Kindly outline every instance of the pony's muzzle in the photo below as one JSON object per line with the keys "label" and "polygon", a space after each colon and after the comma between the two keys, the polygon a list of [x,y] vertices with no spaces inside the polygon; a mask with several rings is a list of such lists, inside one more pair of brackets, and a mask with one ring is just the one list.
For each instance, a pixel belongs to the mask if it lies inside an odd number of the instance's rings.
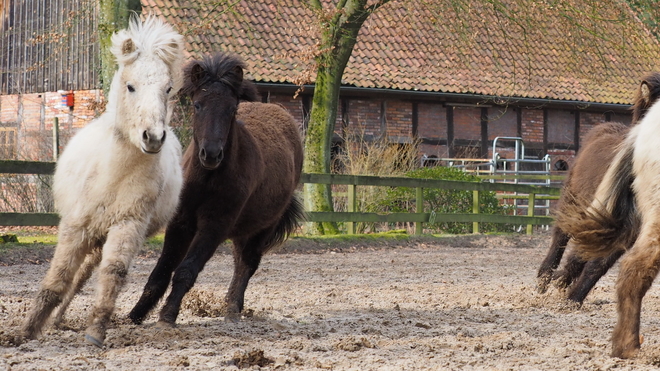
{"label": "pony's muzzle", "polygon": [[220,164],[224,157],[224,153],[223,148],[219,148],[215,151],[208,151],[206,148],[202,147],[199,152],[199,159],[202,166],[207,169],[212,170],[217,168]]}
{"label": "pony's muzzle", "polygon": [[159,153],[165,141],[166,137],[166,130],[164,130],[158,134],[154,134],[153,132],[149,132],[149,130],[144,130],[142,134],[142,138],[141,147],[143,152],[153,154]]}

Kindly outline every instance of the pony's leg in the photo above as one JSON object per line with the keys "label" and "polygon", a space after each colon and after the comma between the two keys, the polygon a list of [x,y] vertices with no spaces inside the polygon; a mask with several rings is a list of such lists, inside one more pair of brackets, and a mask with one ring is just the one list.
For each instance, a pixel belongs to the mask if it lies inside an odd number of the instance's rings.
{"label": "pony's leg", "polygon": [[101,260],[102,255],[101,252],[101,246],[97,248],[93,248],[89,254],[88,254],[74,277],[73,284],[69,290],[68,290],[56,312],[55,318],[53,323],[56,327],[60,326],[63,321],[65,313],[73,298],[82,288],[91,276],[94,270]]}
{"label": "pony's leg", "polygon": [[159,319],[158,326],[166,327],[170,327],[174,325],[179,312],[181,303],[185,295],[193,286],[200,272],[208,260],[212,257],[220,243],[226,239],[226,234],[219,232],[215,226],[211,226],[207,228],[200,228],[195,235],[192,241],[189,249],[184,259],[175,270],[172,280],[172,289],[164,305],[159,314]]}
{"label": "pony's leg", "polygon": [[249,281],[258,268],[262,258],[263,253],[267,250],[266,244],[271,237],[273,232],[272,228],[257,234],[247,239],[238,239],[234,241],[233,255],[234,259],[234,272],[225,300],[227,304],[227,315],[229,319],[236,319],[238,313],[242,312],[244,305],[244,295],[248,285]]}
{"label": "pony's leg", "polygon": [[612,356],[622,358],[629,358],[634,356],[640,347],[640,340],[639,335],[641,306],[643,297],[650,287],[660,268],[660,247],[659,238],[660,224],[653,223],[649,227],[644,226],[639,237],[631,249],[622,260],[617,285],[617,295],[618,303],[617,307],[618,319],[612,338]]}
{"label": "pony's leg", "polygon": [[569,291],[567,296],[568,300],[579,303],[581,304],[591,290],[602,276],[606,274],[607,272],[623,254],[626,250],[619,250],[604,258],[599,258],[591,260],[586,264],[583,271],[578,280],[574,282]]}
{"label": "pony's leg", "polygon": [[174,269],[180,264],[187,252],[195,233],[194,226],[186,224],[195,218],[189,218],[186,222],[182,218],[179,218],[171,223],[166,230],[163,250],[156,265],[150,275],[139,300],[129,314],[129,318],[136,324],[141,324],[149,313],[155,306],[165,293],[169,284]]}
{"label": "pony's leg", "polygon": [[564,265],[563,269],[554,273],[552,279],[557,287],[563,289],[569,287],[573,281],[579,277],[582,273],[587,262],[579,257],[573,249],[569,254]]}
{"label": "pony's leg", "polygon": [[555,226],[553,229],[551,244],[548,252],[539,269],[537,276],[537,289],[539,293],[545,293],[551,280],[554,270],[558,267],[570,237],[559,228]]}
{"label": "pony's leg", "polygon": [[50,266],[42,282],[41,287],[34,302],[32,310],[28,315],[22,328],[20,337],[27,339],[33,339],[37,337],[51,313],[61,302],[65,294],[70,288],[75,275],[83,261],[88,250],[88,245],[84,239],[83,230],[70,227],[63,223],[59,227],[59,240]]}
{"label": "pony's leg", "polygon": [[94,345],[101,347],[105,338],[107,326],[114,310],[117,297],[125,282],[131,262],[137,250],[144,242],[146,226],[137,222],[123,222],[125,223],[110,228],[106,242],[103,247],[102,258],[98,273],[98,281],[95,302],[85,333],[85,339]]}

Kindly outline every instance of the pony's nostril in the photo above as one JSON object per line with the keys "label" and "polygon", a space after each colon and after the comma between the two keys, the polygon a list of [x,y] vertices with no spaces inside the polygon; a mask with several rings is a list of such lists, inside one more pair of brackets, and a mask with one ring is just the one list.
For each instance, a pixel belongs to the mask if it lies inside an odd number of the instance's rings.
{"label": "pony's nostril", "polygon": [[161,139],[161,143],[164,143],[166,138],[167,133],[164,129],[163,134]]}
{"label": "pony's nostril", "polygon": [[206,159],[206,152],[204,148],[202,148],[199,153],[199,157],[204,160]]}
{"label": "pony's nostril", "polygon": [[217,155],[216,159],[218,163],[221,162],[224,156],[224,151],[222,150],[221,149],[218,155]]}
{"label": "pony's nostril", "polygon": [[145,131],[143,131],[142,137],[144,141],[148,141],[149,139],[149,135],[146,129]]}

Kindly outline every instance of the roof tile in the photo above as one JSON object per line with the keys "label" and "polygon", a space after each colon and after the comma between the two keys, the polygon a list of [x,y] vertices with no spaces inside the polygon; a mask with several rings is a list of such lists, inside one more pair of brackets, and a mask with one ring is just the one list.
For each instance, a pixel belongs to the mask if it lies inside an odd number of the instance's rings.
{"label": "roof tile", "polygon": [[[507,25],[506,33],[502,31],[501,17],[484,3],[474,2],[475,13],[459,15],[438,11],[436,3],[423,0],[408,0],[404,3],[394,0],[373,14],[364,24],[342,79],[344,83],[360,87],[376,87],[459,93],[464,92],[498,96],[527,97],[628,104],[640,78],[648,72],[660,70],[660,61],[650,56],[660,54],[660,45],[641,25],[626,29],[629,41],[626,48],[602,46],[600,54],[591,50],[573,51],[572,45],[580,45],[579,35],[570,37],[555,13],[543,12],[538,29],[526,29],[523,35],[516,26]],[[221,49],[238,53],[246,61],[248,75],[261,81],[294,83],[305,67],[313,65],[312,53],[316,40],[316,18],[300,0],[262,0],[258,2],[243,0],[230,10],[212,7],[205,0],[144,0],[145,11],[163,15],[169,21],[177,25],[187,38],[189,57],[195,57]],[[611,23],[602,26],[616,38],[623,34],[621,26]],[[603,0],[602,11],[620,6],[616,0]],[[514,0],[502,0],[514,7],[526,3]],[[467,22],[469,30],[459,27],[462,22]],[[607,37],[594,39],[605,44]]]}

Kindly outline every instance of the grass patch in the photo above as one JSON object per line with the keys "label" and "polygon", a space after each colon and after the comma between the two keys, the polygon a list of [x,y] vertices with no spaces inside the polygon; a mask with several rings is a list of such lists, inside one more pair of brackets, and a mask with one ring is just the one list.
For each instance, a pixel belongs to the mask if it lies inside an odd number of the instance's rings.
{"label": "grass patch", "polygon": [[34,244],[53,245],[57,245],[57,235],[53,234],[37,234],[33,235],[26,235],[22,236],[17,234],[19,244]]}

